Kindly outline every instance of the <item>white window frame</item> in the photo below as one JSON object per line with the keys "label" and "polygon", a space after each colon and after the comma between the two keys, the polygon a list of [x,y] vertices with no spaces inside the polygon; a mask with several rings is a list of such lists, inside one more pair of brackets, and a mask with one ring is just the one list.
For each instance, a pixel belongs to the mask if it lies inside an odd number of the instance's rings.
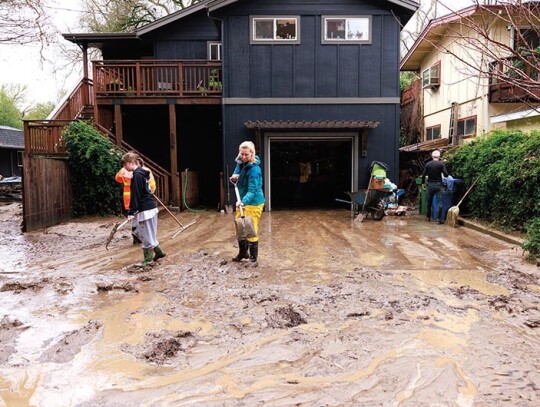
{"label": "white window frame", "polygon": [[[300,44],[300,16],[250,16],[250,44]],[[295,32],[296,38],[277,38],[277,25],[280,20],[295,20]],[[273,38],[263,38],[259,39],[255,38],[256,30],[256,23],[265,20],[268,22],[272,21]]]}
{"label": "white window frame", "polygon": [[[425,135],[425,139],[426,141],[440,139],[441,137],[441,126],[440,124],[438,125],[431,126],[426,128]],[[434,129],[438,129],[438,137],[433,137],[433,130],[436,130]],[[431,133],[431,137],[428,137],[428,133]]]}
{"label": "white window frame", "polygon": [[[372,17],[368,15],[352,15],[348,16],[332,15],[323,15],[321,18],[321,44],[372,44]],[[356,19],[361,20],[368,25],[367,30],[362,31],[362,39],[352,38],[347,38],[347,34],[346,30],[350,25],[351,21]],[[328,27],[327,22],[330,20],[343,20],[345,34],[345,38],[328,38]]]}
{"label": "white window frame", "polygon": [[[472,135],[476,135],[477,131],[477,116],[472,116],[461,119],[459,119],[457,123],[456,134],[459,137],[464,137]],[[474,131],[470,133],[465,133],[465,129],[467,128],[467,122],[472,122],[470,121],[474,122]],[[460,134],[459,131],[460,127],[460,123],[463,123],[463,134]]]}
{"label": "white window frame", "polygon": [[[209,41],[207,44],[207,59],[210,60],[216,60],[221,61],[222,59],[222,43],[217,41]],[[216,47],[217,59],[216,58],[212,58],[212,48],[213,48]]]}
{"label": "white window frame", "polygon": [[435,88],[440,86],[441,78],[441,62],[439,61],[428,68],[422,71],[422,88]]}

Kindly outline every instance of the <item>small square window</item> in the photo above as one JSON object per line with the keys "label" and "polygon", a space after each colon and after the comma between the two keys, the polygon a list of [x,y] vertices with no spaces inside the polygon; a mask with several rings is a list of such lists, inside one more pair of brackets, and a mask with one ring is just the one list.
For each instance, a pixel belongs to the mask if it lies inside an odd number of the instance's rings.
{"label": "small square window", "polygon": [[441,125],[437,125],[429,128],[426,128],[426,142],[427,140],[440,139],[441,137]]}
{"label": "small square window", "polygon": [[472,135],[476,134],[476,117],[471,117],[473,118],[468,118],[460,120],[458,120],[457,127],[457,135],[459,136],[463,136]]}
{"label": "small square window", "polygon": [[440,86],[440,66],[441,64],[440,61],[435,64],[429,68],[424,70],[422,73],[422,88],[435,88]]}
{"label": "small square window", "polygon": [[341,43],[348,43],[367,44],[371,43],[371,16],[322,16],[322,44]]}
{"label": "small square window", "polygon": [[264,43],[299,43],[299,17],[251,17],[251,43]]}
{"label": "small square window", "polygon": [[208,59],[211,60],[221,60],[221,52],[222,44],[219,42],[209,42],[208,45]]}

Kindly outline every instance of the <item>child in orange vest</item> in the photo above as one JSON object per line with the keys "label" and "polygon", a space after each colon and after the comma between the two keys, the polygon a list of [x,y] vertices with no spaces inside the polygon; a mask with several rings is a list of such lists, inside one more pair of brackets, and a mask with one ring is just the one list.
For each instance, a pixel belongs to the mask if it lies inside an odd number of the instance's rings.
{"label": "child in orange vest", "polygon": [[[123,166],[115,176],[115,180],[119,183],[123,185],[123,205],[126,212],[129,211],[131,195],[131,180],[133,176],[133,172],[126,170]],[[138,160],[139,165],[150,172],[149,188],[152,193],[154,193],[156,188],[156,183],[154,177],[152,173],[149,169],[144,167],[144,163],[142,159]],[[134,220],[132,224],[132,228],[133,244],[138,244],[142,243],[137,233],[137,229],[138,223]]]}

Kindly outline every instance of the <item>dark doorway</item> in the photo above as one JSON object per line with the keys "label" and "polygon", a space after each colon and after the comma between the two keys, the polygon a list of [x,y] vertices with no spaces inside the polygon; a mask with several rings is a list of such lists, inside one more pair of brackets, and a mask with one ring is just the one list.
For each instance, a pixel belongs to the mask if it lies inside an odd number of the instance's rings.
{"label": "dark doorway", "polygon": [[352,161],[352,140],[318,140],[308,139],[306,140],[272,140],[270,144],[270,156],[271,204],[272,210],[291,208],[324,208],[343,207],[334,200],[338,197],[343,197],[343,191],[351,191]]}

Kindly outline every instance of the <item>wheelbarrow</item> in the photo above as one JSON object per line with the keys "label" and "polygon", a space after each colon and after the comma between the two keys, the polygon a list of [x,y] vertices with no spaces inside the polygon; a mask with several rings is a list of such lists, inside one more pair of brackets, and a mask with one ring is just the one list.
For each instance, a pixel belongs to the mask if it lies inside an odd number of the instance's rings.
{"label": "wheelbarrow", "polygon": [[369,214],[375,220],[382,220],[385,215],[385,204],[383,198],[389,193],[385,190],[371,189],[367,190],[363,189],[352,192],[344,192],[350,197],[350,201],[336,198],[336,201],[350,204],[353,212],[353,217],[356,218],[361,212],[365,212],[365,214]]}

